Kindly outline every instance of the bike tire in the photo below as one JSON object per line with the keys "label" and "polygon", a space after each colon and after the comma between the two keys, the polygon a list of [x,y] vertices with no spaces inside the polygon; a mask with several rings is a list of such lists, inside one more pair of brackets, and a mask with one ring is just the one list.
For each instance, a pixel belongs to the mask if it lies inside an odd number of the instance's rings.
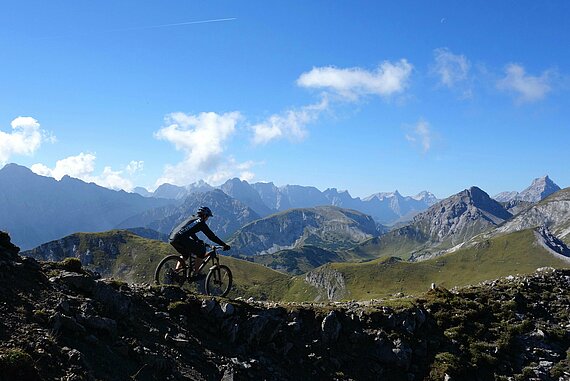
{"label": "bike tire", "polygon": [[[156,285],[175,285],[182,286],[187,279],[187,267],[185,262],[177,255],[169,255],[162,259],[159,263],[155,271],[154,278]],[[176,269],[177,263],[181,263],[183,265],[178,269]]]}
{"label": "bike tire", "polygon": [[225,297],[229,292],[232,286],[233,278],[231,271],[228,266],[222,265],[214,266],[208,273],[205,282],[205,287],[206,295],[213,296]]}

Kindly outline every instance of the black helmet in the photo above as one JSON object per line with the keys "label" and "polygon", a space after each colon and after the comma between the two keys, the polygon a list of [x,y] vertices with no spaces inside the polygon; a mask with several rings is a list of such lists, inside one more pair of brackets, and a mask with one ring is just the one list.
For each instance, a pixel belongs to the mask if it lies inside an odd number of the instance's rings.
{"label": "black helmet", "polygon": [[197,212],[197,215],[202,216],[207,216],[211,217],[213,216],[212,212],[209,207],[203,206],[199,208]]}

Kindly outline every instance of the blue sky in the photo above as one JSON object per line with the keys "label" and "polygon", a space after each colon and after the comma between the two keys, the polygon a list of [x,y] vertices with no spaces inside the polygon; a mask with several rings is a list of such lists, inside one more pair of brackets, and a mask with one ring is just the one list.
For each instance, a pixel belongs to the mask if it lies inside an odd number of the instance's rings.
{"label": "blue sky", "polygon": [[570,185],[568,165],[570,69],[570,3],[565,1],[435,2],[418,1],[290,2],[232,1],[23,1],[4,6],[0,18],[0,166],[11,161],[33,168],[34,172],[59,178],[66,174],[113,188],[154,187],[165,181],[183,186],[201,178],[215,185],[235,176],[251,181],[273,181],[276,185],[297,184],[348,189],[354,197],[398,189],[405,196],[427,189],[442,198],[476,184],[492,195],[505,190],[522,190],[536,177],[548,174],[562,187]]}

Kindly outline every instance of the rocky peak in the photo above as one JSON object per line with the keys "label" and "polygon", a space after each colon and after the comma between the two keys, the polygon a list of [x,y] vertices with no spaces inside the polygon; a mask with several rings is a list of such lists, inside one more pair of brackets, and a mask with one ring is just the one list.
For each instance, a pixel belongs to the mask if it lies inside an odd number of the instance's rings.
{"label": "rocky peak", "polygon": [[438,243],[447,242],[453,245],[460,243],[483,231],[500,224],[513,216],[501,204],[489,197],[487,193],[477,187],[473,186],[435,204],[426,211],[413,218],[413,226],[430,238],[432,242]]}
{"label": "rocky peak", "polygon": [[547,174],[545,176],[537,178],[532,181],[531,185],[521,192],[509,191],[502,192],[494,196],[494,199],[501,202],[508,202],[514,200],[518,200],[535,203],[540,201],[561,189],[558,185],[551,180]]}
{"label": "rocky peak", "polygon": [[515,197],[520,200],[532,202],[538,202],[552,194],[561,189],[561,188],[550,179],[548,175],[542,177],[534,179],[531,185],[520,193]]}
{"label": "rocky peak", "polygon": [[425,203],[430,206],[434,204],[439,201],[436,196],[432,193],[428,191],[423,191],[412,197],[414,200],[426,202]]}

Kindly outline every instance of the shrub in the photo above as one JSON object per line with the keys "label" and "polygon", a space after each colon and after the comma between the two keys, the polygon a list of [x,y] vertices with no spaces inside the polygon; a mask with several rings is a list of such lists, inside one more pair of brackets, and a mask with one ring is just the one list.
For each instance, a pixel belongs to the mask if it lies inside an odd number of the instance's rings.
{"label": "shrub", "polygon": [[79,273],[83,272],[82,271],[82,265],[80,259],[73,257],[69,257],[59,262],[59,267],[64,270]]}
{"label": "shrub", "polygon": [[34,365],[32,357],[24,351],[18,348],[11,348],[7,349],[0,349],[0,380],[27,380],[36,379],[37,375]]}

